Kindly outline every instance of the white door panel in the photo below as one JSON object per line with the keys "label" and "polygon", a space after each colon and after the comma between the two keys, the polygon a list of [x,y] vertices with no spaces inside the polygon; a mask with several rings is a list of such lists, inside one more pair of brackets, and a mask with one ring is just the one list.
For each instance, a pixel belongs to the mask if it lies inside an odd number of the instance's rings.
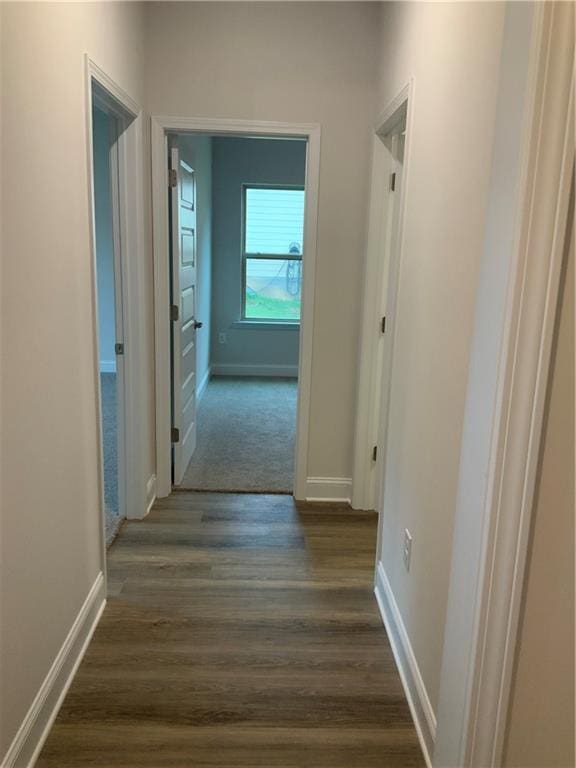
{"label": "white door panel", "polygon": [[195,267],[195,234],[193,230],[187,229],[182,232],[181,241],[182,267]]}
{"label": "white door panel", "polygon": [[171,190],[172,242],[172,281],[173,303],[178,309],[177,318],[172,322],[173,362],[172,424],[178,431],[178,440],[174,441],[173,460],[174,485],[179,485],[196,447],[196,336],[197,330],[195,298],[196,288],[196,195],[194,170],[179,158],[178,148],[172,148],[170,158],[170,167],[176,174],[177,184]]}
{"label": "white door panel", "polygon": [[195,346],[196,331],[194,327],[194,323],[192,322],[187,324],[182,329],[181,343],[183,351],[187,351],[190,346]]}
{"label": "white door panel", "polygon": [[191,374],[194,374],[196,369],[195,360],[195,345],[191,344],[182,354],[181,376],[182,384],[182,390]]}
{"label": "white door panel", "polygon": [[187,379],[186,378],[182,387],[182,394],[183,402],[188,403],[191,399],[194,393],[196,384],[196,378],[194,371]]}
{"label": "white door panel", "polygon": [[181,286],[181,307],[182,325],[183,329],[189,324],[194,322],[195,316],[195,288],[194,284],[189,286]]}

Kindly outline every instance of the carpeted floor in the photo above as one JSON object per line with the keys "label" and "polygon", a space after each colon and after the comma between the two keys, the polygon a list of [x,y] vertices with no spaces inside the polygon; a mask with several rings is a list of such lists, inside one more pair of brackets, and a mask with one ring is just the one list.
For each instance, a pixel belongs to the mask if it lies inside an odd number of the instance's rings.
{"label": "carpeted floor", "polygon": [[197,448],[183,478],[181,488],[199,490],[292,492],[293,488],[297,388],[297,379],[229,377],[214,377],[210,381],[198,408]]}
{"label": "carpeted floor", "polygon": [[110,544],[118,531],[122,518],[119,513],[118,490],[118,460],[117,437],[117,386],[115,373],[101,373],[102,424],[104,467],[105,513],[106,545]]}

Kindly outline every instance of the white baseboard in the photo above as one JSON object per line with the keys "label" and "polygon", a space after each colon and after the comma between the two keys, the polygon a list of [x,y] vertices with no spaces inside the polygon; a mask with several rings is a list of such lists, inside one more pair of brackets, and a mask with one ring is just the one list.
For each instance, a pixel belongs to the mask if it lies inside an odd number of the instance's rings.
{"label": "white baseboard", "polygon": [[210,365],[206,372],[197,389],[196,396],[196,401],[198,405],[205,392],[212,372]]}
{"label": "white baseboard", "polygon": [[116,360],[101,360],[99,364],[100,372],[103,373],[116,373]]}
{"label": "white baseboard", "polygon": [[350,504],[352,488],[352,478],[330,478],[308,477],[306,483],[306,501],[317,502],[342,502]]}
{"label": "white baseboard", "polygon": [[90,590],[69,632],[1,764],[1,768],[31,768],[36,761],[87,648],[105,606],[104,575],[100,572]]}
{"label": "white baseboard", "polygon": [[432,768],[432,758],[436,734],[436,718],[406,630],[404,625],[389,582],[381,562],[378,562],[375,593],[380,612],[386,629],[415,725],[418,736],[428,768]]}
{"label": "white baseboard", "polygon": [[149,513],[153,505],[156,500],[156,476],[154,473],[149,479],[147,483],[146,490],[146,510],[145,517]]}
{"label": "white baseboard", "polygon": [[270,365],[236,364],[212,364],[211,369],[211,375],[224,376],[251,376],[284,377],[297,378],[298,374],[298,365]]}

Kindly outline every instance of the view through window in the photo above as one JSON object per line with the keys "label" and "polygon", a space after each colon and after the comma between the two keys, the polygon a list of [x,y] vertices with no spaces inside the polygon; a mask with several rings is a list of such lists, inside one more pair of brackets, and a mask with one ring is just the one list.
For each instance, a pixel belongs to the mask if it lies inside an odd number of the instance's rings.
{"label": "view through window", "polygon": [[244,302],[243,315],[245,319],[285,321],[299,321],[300,317],[303,245],[304,205],[304,188],[268,186],[264,187],[244,186],[244,197],[243,290]]}

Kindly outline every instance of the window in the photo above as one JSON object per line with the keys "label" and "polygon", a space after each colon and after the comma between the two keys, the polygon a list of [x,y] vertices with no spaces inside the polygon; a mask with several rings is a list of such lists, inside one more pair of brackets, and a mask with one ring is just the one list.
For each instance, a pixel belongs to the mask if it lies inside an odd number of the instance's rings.
{"label": "window", "polygon": [[270,187],[244,186],[243,276],[243,319],[299,322],[300,318],[304,217],[304,189],[295,187]]}

